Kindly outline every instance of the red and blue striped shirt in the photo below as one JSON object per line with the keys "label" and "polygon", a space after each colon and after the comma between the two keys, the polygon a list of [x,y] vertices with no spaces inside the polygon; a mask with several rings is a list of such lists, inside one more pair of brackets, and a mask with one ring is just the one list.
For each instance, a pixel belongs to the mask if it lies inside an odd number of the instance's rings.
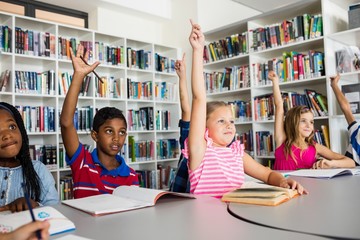
{"label": "red and blue striped shirt", "polygon": [[127,185],[129,186],[134,185],[138,186],[139,182],[137,174],[133,169],[129,167],[121,156],[117,155],[116,158],[120,165],[116,169],[108,170],[102,165],[97,156],[97,149],[94,149],[92,153],[85,149],[81,142],[77,150],[70,160],[68,156],[66,156],[67,163],[71,166],[74,189],[74,198],[80,198],[95,195],[107,193],[111,194],[115,188],[121,185]]}

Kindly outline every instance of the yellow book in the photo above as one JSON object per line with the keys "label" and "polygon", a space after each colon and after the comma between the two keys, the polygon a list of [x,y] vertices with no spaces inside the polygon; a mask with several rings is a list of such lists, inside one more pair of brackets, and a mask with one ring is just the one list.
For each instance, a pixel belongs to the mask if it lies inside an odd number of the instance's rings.
{"label": "yellow book", "polygon": [[326,147],[330,148],[330,141],[329,134],[329,130],[327,125],[321,125],[321,127],[323,134],[325,142]]}
{"label": "yellow book", "polygon": [[224,194],[221,200],[224,202],[230,202],[250,204],[270,206],[275,206],[280,204],[291,199],[296,196],[298,196],[297,190],[288,189],[270,185],[262,183],[253,182],[245,182],[240,188]]}

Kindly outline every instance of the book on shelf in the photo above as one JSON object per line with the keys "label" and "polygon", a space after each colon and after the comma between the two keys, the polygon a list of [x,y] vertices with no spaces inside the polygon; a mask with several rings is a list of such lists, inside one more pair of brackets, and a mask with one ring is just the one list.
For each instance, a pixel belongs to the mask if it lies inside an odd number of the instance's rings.
{"label": "book on shelf", "polygon": [[342,168],[339,168],[335,169],[303,169],[291,172],[285,173],[283,174],[286,176],[298,176],[302,177],[321,178],[328,178],[328,179],[339,176],[344,175],[360,175],[360,170],[359,168],[349,169]]}
{"label": "book on shelf", "polygon": [[327,125],[321,125],[322,132],[324,137],[325,145],[326,147],[330,148],[330,140],[329,133],[329,129]]}
{"label": "book on shelf", "polygon": [[[49,233],[51,235],[57,234],[70,231],[75,229],[74,223],[57,210],[55,208],[48,206],[40,207],[33,209],[34,213],[35,219],[41,221],[47,220],[50,224]],[[24,224],[32,222],[32,220],[29,210],[26,211],[18,212],[4,215],[0,214],[0,232],[4,233],[13,231]]]}
{"label": "book on shelf", "polygon": [[159,198],[166,196],[173,196],[185,198],[194,199],[194,196],[186,193],[180,193],[172,192],[161,190],[151,189],[134,186],[119,186],[114,190],[112,194],[104,194],[87,197],[78,199],[66,200],[61,203],[80,210],[90,214],[94,216],[104,215],[109,214],[138,209],[148,207],[154,206]]}
{"label": "book on shelf", "polygon": [[1,75],[0,80],[0,92],[5,92],[8,84],[9,84],[10,76],[11,71],[9,70],[4,71]]}
{"label": "book on shelf", "polygon": [[224,194],[221,200],[224,202],[230,202],[239,203],[260,205],[271,206],[275,206],[287,201],[293,198],[298,195],[297,190],[283,188],[253,181],[246,182],[239,188]]}
{"label": "book on shelf", "polygon": [[342,87],[341,88],[344,95],[348,101],[350,105],[351,110],[353,114],[360,113],[360,83],[358,83],[354,84],[342,85]]}

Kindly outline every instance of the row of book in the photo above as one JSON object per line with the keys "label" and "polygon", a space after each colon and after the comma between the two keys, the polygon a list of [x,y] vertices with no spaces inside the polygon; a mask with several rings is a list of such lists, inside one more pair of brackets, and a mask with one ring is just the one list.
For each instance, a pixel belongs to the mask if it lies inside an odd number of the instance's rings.
{"label": "row of book", "polygon": [[[90,132],[90,131],[92,127],[93,118],[94,114],[94,110],[93,106],[83,106],[81,107],[77,107],[74,114],[73,121],[75,129],[80,132]],[[61,110],[63,109],[60,109],[58,113],[59,118],[60,120]]]}
{"label": "row of book", "polygon": [[[71,84],[72,80],[72,74],[71,74],[68,72],[59,72],[58,77],[59,81],[59,95],[64,96],[66,95]],[[88,75],[84,78],[84,79],[80,89],[79,96],[87,96],[88,94],[90,83],[92,77]]]}
{"label": "row of book", "polygon": [[57,169],[57,149],[56,145],[46,144],[30,144],[29,147],[30,156],[32,160],[37,160],[43,163],[49,170],[56,169]]}
{"label": "row of book", "polygon": [[159,72],[174,73],[175,73],[175,59],[172,59],[168,57],[160,55],[159,53],[155,53],[155,70]]}
{"label": "row of book", "polygon": [[231,107],[233,115],[233,117],[239,121],[240,122],[251,121],[252,117],[251,110],[251,101],[250,101],[234,100],[236,101],[228,102],[228,103]]}
{"label": "row of book", "polygon": [[256,152],[257,156],[273,156],[274,154],[275,147],[274,145],[273,136],[271,132],[269,131],[258,131],[255,133],[256,145]]}
{"label": "row of book", "polygon": [[308,89],[304,89],[305,94],[300,94],[296,92],[283,92],[282,95],[284,104],[284,108],[285,112],[289,110],[291,108],[295,106],[304,105],[308,106],[309,108],[313,113],[315,117],[326,116],[328,116],[328,111],[327,98],[323,95],[313,90]]}
{"label": "row of book", "polygon": [[42,32],[24,29],[19,27],[15,27],[15,53],[28,55],[33,56],[51,57],[55,57],[56,39],[55,35],[51,33],[47,32]]}
{"label": "row of book", "polygon": [[[130,131],[135,131],[154,130],[154,112],[153,107],[143,107],[138,109],[132,109],[128,110],[128,127]],[[155,113],[155,118],[156,130],[169,130],[171,126],[170,117],[170,111],[164,110],[157,110]]]}
{"label": "row of book", "polygon": [[142,49],[138,50],[132,49],[131,47],[127,47],[127,67],[131,68],[140,69],[146,70],[151,69],[152,63],[152,53],[151,51],[147,51]]}
{"label": "row of book", "polygon": [[235,138],[241,142],[244,146],[245,150],[249,155],[254,156],[254,151],[253,146],[254,141],[253,140],[253,132],[251,128],[249,131],[240,133],[236,133]]}
{"label": "row of book", "polygon": [[8,70],[6,70],[1,73],[0,80],[0,92],[5,92],[7,90],[8,84],[11,78],[11,71],[7,69]]}
{"label": "row of book", "polygon": [[140,187],[150,188],[155,189],[168,189],[175,176],[176,169],[169,166],[164,167],[166,166],[159,165],[157,170],[138,170],[136,171],[138,175]]}
{"label": "row of book", "polygon": [[70,175],[60,176],[60,185],[58,189],[60,194],[60,199],[61,201],[71,199],[75,198],[74,197],[73,188],[74,188],[72,176]]}
{"label": "row of book", "polygon": [[150,130],[154,130],[154,120],[153,122],[154,116],[154,112],[153,107],[142,107],[137,110],[136,109],[132,109],[128,110],[128,127],[130,131],[139,131]]}
{"label": "row of book", "polygon": [[129,143],[128,147],[129,155],[129,161],[134,162],[138,162],[149,161],[154,159],[154,149],[155,151],[154,141],[150,140],[135,140],[135,136],[129,136],[128,139],[128,143]]}
{"label": "row of book", "polygon": [[288,44],[293,42],[306,40],[315,38],[323,36],[322,14],[315,15],[303,14],[304,15],[297,16],[291,19],[282,21],[281,23],[277,23],[270,25],[250,30],[249,33],[250,52],[259,51],[284,45]]}
{"label": "row of book", "polygon": [[99,61],[104,64],[109,65],[125,65],[125,51],[123,46],[115,46],[111,45],[101,42],[95,42],[95,44],[94,59]]}
{"label": "row of book", "polygon": [[156,82],[155,85],[154,92],[155,100],[162,101],[176,101],[177,99],[177,92],[178,94],[177,88],[177,84],[176,84],[169,82]]}
{"label": "row of book", "polygon": [[15,71],[15,92],[18,93],[42,94],[49,95],[55,95],[55,71],[53,70],[47,70],[49,71],[41,72],[19,71]]}
{"label": "row of book", "polygon": [[59,59],[71,60],[70,49],[72,50],[75,55],[76,55],[78,45],[81,44],[84,48],[84,53],[88,52],[88,60],[91,61],[93,60],[93,55],[92,42],[90,41],[78,40],[77,38],[71,37],[72,38],[64,37],[60,37],[62,36],[58,37],[58,55]]}
{"label": "row of book", "polygon": [[276,58],[268,60],[266,63],[256,63],[252,64],[253,74],[254,74],[253,78],[255,82],[255,85],[267,85],[271,82],[268,78],[268,72],[272,70],[276,72],[281,82],[286,82],[306,79],[324,76],[325,75],[324,58],[324,54],[325,53],[313,50],[309,50],[307,54],[303,53],[299,53],[294,51],[288,52],[284,52],[282,58]]}
{"label": "row of book", "polygon": [[157,110],[155,114],[155,118],[156,130],[169,130],[171,127],[171,112],[166,110]]}
{"label": "row of book", "polygon": [[12,28],[6,25],[0,25],[0,51],[3,52],[11,52],[12,46]]}
{"label": "row of book", "polygon": [[124,78],[116,78],[113,76],[103,76],[102,75],[101,80],[96,78],[95,85],[96,93],[95,91],[95,96],[101,98],[123,98],[124,91],[122,88],[124,82]]}
{"label": "row of book", "polygon": [[156,143],[156,147],[157,159],[164,159],[179,158],[179,140],[177,139],[158,139]]}
{"label": "row of book", "polygon": [[207,93],[214,93],[226,91],[231,90],[235,90],[250,87],[250,71],[248,65],[239,66],[227,67],[221,72],[213,72],[211,73],[203,72],[206,85],[206,89]]}
{"label": "row of book", "polygon": [[248,32],[244,32],[242,33],[237,33],[226,37],[217,41],[211,42],[205,45],[204,47],[203,62],[206,63],[212,62],[220,60],[234,57],[239,55],[248,53]]}
{"label": "row of book", "polygon": [[133,79],[128,78],[127,81],[127,98],[130,99],[136,99],[147,100],[151,100],[153,95],[152,90],[152,85],[153,87],[152,81],[140,81],[142,82],[136,81],[131,80]]}
{"label": "row of book", "polygon": [[330,148],[330,144],[329,129],[327,125],[321,125],[321,129],[316,129],[314,132],[314,138],[316,142],[325,146],[329,148]]}
{"label": "row of book", "polygon": [[21,106],[17,105],[15,106],[21,115],[27,132],[55,132],[55,108],[51,106]]}
{"label": "row of book", "polygon": [[[327,101],[325,96],[313,90],[308,89],[304,89],[304,94],[293,92],[283,92],[282,94],[284,102],[284,111],[287,112],[290,108],[301,105],[305,105],[311,110],[315,117],[326,116],[328,115],[328,110]],[[267,95],[258,96],[254,98],[254,115],[255,121],[264,120],[268,120],[273,119],[275,112],[275,105],[274,101],[273,94],[265,94]]]}

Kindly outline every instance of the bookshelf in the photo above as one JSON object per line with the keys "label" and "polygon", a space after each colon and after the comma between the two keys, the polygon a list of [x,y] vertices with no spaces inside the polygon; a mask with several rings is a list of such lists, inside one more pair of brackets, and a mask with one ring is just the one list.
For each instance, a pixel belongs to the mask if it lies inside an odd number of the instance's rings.
{"label": "bookshelf", "polygon": [[[247,133],[246,142],[249,146],[247,151],[258,161],[267,166],[272,166],[274,159],[273,153],[274,147],[274,141],[264,140],[266,145],[265,150],[262,149],[263,145],[256,140],[256,132],[262,132],[261,138],[268,138],[274,131],[274,120],[269,111],[272,104],[270,99],[266,103],[267,116],[263,117],[255,112],[261,107],[262,101],[256,103],[255,98],[261,99],[265,96],[272,94],[271,80],[262,79],[257,64],[266,64],[262,71],[268,71],[269,66],[280,72],[277,67],[278,61],[268,62],[274,59],[286,61],[286,56],[292,53],[300,53],[301,57],[317,55],[317,64],[322,62],[322,66],[315,66],[314,71],[309,74],[303,73],[303,77],[288,78],[284,76],[279,88],[287,96],[294,93],[304,94],[304,89],[311,89],[324,96],[327,101],[327,113],[315,117],[315,129],[321,130],[323,125],[327,125],[330,130],[330,146],[332,150],[344,154],[348,142],[346,121],[337,103],[331,88],[329,77],[336,74],[335,51],[349,45],[360,46],[359,40],[360,32],[359,28],[348,30],[348,6],[357,2],[353,0],[342,1],[338,0],[314,0],[294,4],[257,16],[214,30],[205,33],[207,46],[204,62],[204,73],[208,85],[210,77],[206,75],[216,72],[227,73],[224,69],[241,66],[247,66],[246,74],[250,83],[243,82],[241,87],[230,86],[230,90],[222,89],[215,90],[210,88],[207,95],[209,100],[220,100],[229,101],[241,100],[251,105],[251,117],[245,112],[236,120],[237,133]],[[281,44],[276,45],[276,31],[272,32],[277,24],[281,28],[284,21],[291,22],[295,26],[298,16],[305,18],[305,14],[311,17],[322,16],[322,29],[314,28],[313,37],[300,38]],[[247,40],[245,51],[236,55],[233,48],[232,57],[218,57],[215,61],[211,56],[211,50],[220,40],[231,41],[233,36],[245,35]],[[353,71],[341,74],[340,84],[360,83],[360,71]],[[271,39],[267,48],[265,43],[256,45],[262,38],[255,39],[254,31],[261,35],[265,28],[270,28],[268,40],[275,36],[275,45]],[[242,76],[237,73],[232,76],[232,84],[236,77]],[[298,70],[291,64],[291,72]],[[294,30],[294,39],[297,35],[296,30],[297,26]],[[293,55],[290,61],[293,65]],[[224,51],[224,44],[220,52]],[[355,117],[359,119],[359,113]],[[213,47],[209,47],[212,42]]]}
{"label": "bookshelf", "polygon": [[[166,189],[168,174],[165,172],[177,167],[179,152],[178,138],[179,132],[177,125],[179,117],[178,78],[175,71],[172,67],[179,54],[180,49],[176,47],[166,46],[106,34],[94,30],[78,28],[61,24],[0,12],[1,38],[9,40],[5,45],[2,41],[0,56],[0,73],[10,71],[9,81],[0,93],[0,101],[4,101],[17,106],[30,106],[24,110],[25,121],[28,121],[30,145],[43,146],[52,146],[53,159],[48,161],[48,166],[55,180],[60,196],[68,194],[60,191],[64,180],[67,185],[71,169],[64,164],[64,153],[59,123],[59,117],[67,89],[70,83],[73,70],[69,54],[69,47],[82,43],[91,53],[89,63],[99,59],[101,63],[95,71],[102,77],[104,84],[100,83],[92,73],[89,81],[84,81],[84,93],[79,96],[76,121],[78,125],[79,140],[91,148],[96,147],[90,136],[90,132],[92,119],[97,109],[107,106],[113,106],[122,110],[128,121],[128,137],[121,153],[131,167],[139,171],[139,175],[149,173],[147,187],[156,188],[160,186]],[[41,121],[36,118],[41,110],[44,115]],[[38,48],[32,50],[33,43],[37,42]],[[54,118],[50,125],[46,119]],[[41,154],[35,153],[36,158],[40,158]],[[32,125],[39,121],[40,126]]]}

